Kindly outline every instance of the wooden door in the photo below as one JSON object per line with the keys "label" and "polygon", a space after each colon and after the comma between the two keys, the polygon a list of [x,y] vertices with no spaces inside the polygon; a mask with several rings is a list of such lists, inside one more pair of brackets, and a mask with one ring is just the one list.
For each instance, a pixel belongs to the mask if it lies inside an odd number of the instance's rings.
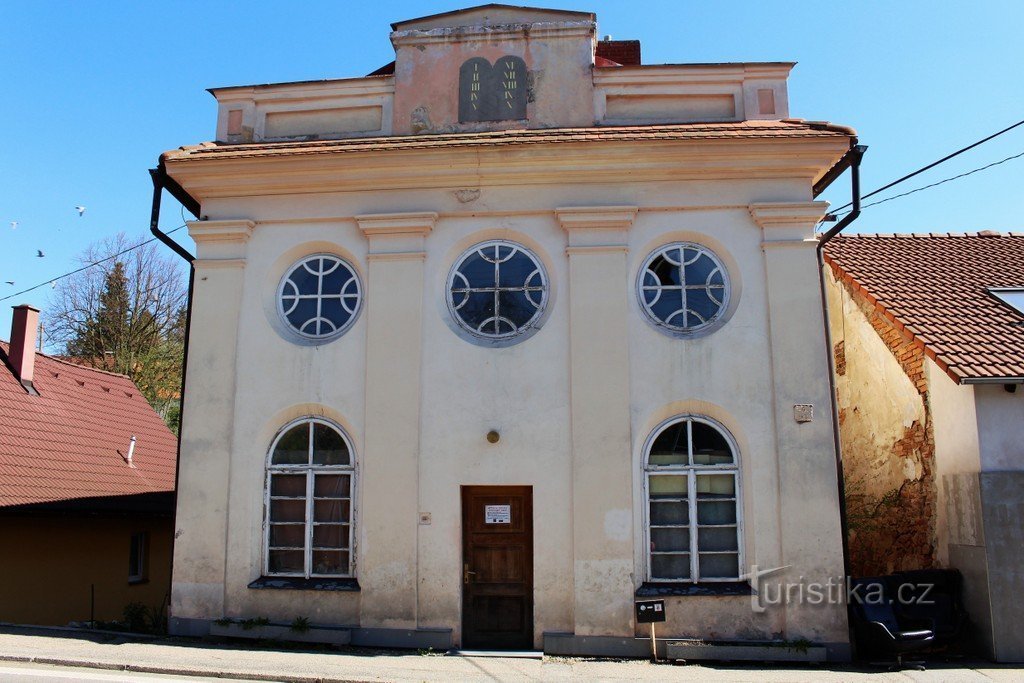
{"label": "wooden door", "polygon": [[463,647],[482,649],[533,649],[533,565],[532,488],[528,486],[463,486],[462,492],[463,552]]}

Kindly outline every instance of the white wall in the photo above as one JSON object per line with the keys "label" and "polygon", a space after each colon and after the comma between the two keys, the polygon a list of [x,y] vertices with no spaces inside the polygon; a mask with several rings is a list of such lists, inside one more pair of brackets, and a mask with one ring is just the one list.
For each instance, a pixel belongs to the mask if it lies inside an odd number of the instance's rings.
{"label": "white wall", "polygon": [[[228,506],[202,506],[197,516],[227,526],[223,613],[288,620],[303,615],[318,623],[390,625],[381,619],[387,594],[252,590],[245,586],[261,572],[264,463],[273,435],[289,420],[304,414],[323,415],[343,425],[355,444],[362,503],[357,502],[357,575],[369,585],[384,571],[411,581],[400,588],[403,627],[453,627],[459,640],[461,544],[459,486],[475,484],[517,484],[534,486],[535,542],[535,634],[538,644],[544,631],[574,631],[631,636],[631,589],[646,579],[643,540],[642,446],[653,428],[665,418],[688,411],[708,415],[723,423],[738,441],[742,474],[745,564],[792,565],[791,575],[823,580],[842,575],[837,498],[824,365],[825,353],[811,243],[790,245],[770,279],[762,244],[770,235],[755,224],[745,205],[766,196],[801,196],[800,183],[737,181],[481,188],[480,198],[465,204],[450,192],[415,191],[241,198],[205,202],[211,220],[246,215],[257,223],[246,249],[239,309],[215,292],[199,287],[193,330],[212,329],[216,320],[238,319],[237,339],[195,337],[193,355],[215,346],[235,363],[223,369],[197,365],[212,383],[237,375],[233,409],[212,408],[208,419],[232,425],[230,442],[206,457],[228,459],[231,469],[199,484],[188,470],[182,476],[192,487],[229,490]],[[627,234],[625,276],[612,283],[579,283],[576,293],[585,300],[589,292],[626,297],[628,401],[598,410],[625,411],[627,476],[619,491],[590,487],[573,474],[567,236],[555,217],[557,206],[635,205],[641,209]],[[394,298],[386,280],[368,278],[367,243],[354,218],[357,214],[436,210],[440,216],[426,240],[421,283],[403,281],[401,296],[422,298],[421,329],[407,329],[407,319],[389,321],[393,335],[423,340],[403,349],[419,356],[419,424],[394,423],[394,431],[411,430],[418,477],[398,477],[390,488],[373,479],[374,493],[404,504],[384,507],[366,503],[366,376],[381,348],[367,345],[368,315],[380,298]],[[450,265],[470,245],[491,238],[511,239],[530,247],[547,266],[551,285],[548,317],[539,333],[507,349],[477,346],[454,333],[443,295]],[[674,240],[693,240],[710,246],[727,264],[734,289],[727,323],[709,335],[686,341],[665,336],[644,320],[635,296],[636,273],[653,248]],[[366,309],[343,337],[321,346],[294,343],[278,319],[273,302],[281,275],[299,257],[322,250],[343,255],[355,265],[366,287]],[[774,635],[844,643],[846,621],[838,607],[752,613],[748,597],[674,598],[665,635],[768,638]],[[624,607],[604,616],[599,605],[574,601],[574,537],[633,547],[623,590],[621,571],[602,579]],[[367,528],[395,527],[414,544],[415,577],[377,563],[379,538]],[[609,500],[607,514],[574,518],[573,499]],[[816,422],[789,428],[794,401],[815,403]],[[779,372],[787,368],[793,398],[779,399]],[[218,617],[187,609],[188,599],[177,599],[176,616]],[[796,316],[781,326],[769,327],[769,310]],[[368,519],[368,511],[402,510],[401,516]],[[186,422],[186,447],[196,439],[197,422]],[[415,511],[432,513],[431,525],[417,525]],[[484,440],[492,428],[502,435],[497,445]]]}
{"label": "white wall", "polygon": [[1016,392],[1008,393],[1001,384],[975,385],[977,418],[981,457],[981,470],[986,472],[1003,471],[1024,471],[1024,387],[1015,384]]}

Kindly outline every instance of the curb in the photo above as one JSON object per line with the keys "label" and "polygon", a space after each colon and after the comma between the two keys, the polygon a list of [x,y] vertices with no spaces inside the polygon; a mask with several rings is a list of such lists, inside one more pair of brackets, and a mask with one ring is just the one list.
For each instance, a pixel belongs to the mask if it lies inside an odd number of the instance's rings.
{"label": "curb", "polygon": [[79,660],[41,656],[24,656],[0,654],[0,662],[32,663],[55,666],[76,667],[129,672],[212,678],[226,678],[244,680],[281,682],[286,683],[366,683],[363,679],[345,679],[315,676],[277,675],[266,673],[233,672],[229,671],[175,668],[163,666],[124,664],[86,660]]}

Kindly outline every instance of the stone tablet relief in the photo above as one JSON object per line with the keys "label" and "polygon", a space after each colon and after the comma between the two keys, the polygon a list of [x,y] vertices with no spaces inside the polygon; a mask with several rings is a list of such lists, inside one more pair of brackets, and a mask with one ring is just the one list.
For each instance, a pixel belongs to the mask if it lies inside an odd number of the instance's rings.
{"label": "stone tablet relief", "polygon": [[487,59],[479,57],[468,59],[460,68],[459,95],[459,122],[471,122],[518,120],[526,118],[527,92],[527,73],[524,59],[514,56],[500,57],[493,65]]}

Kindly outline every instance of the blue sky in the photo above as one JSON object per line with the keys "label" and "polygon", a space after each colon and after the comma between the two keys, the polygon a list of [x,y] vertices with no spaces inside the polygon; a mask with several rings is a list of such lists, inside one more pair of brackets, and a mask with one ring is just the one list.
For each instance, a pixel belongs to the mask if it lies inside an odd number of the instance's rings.
{"label": "blue sky", "polygon": [[[85,2],[33,0],[0,5],[0,25],[5,26],[0,75],[0,297],[4,297],[71,270],[75,256],[90,242],[121,230],[140,239],[147,238],[151,187],[147,172],[164,150],[213,138],[216,107],[207,87],[364,75],[394,58],[388,38],[390,22],[463,7],[459,2]],[[854,126],[869,149],[862,172],[865,192],[1024,118],[1024,90],[1022,86],[1024,3],[1010,0],[965,3],[926,1],[819,2],[633,2],[545,0],[538,5],[597,12],[600,35],[642,40],[644,62],[798,61],[790,81],[791,115]],[[1018,205],[1024,157],[964,179],[866,210],[851,229],[868,232],[938,232],[988,229],[1024,231]],[[900,186],[902,192],[1024,151],[1024,126]],[[0,338],[8,338],[11,305],[24,302],[45,307],[50,287],[0,302]],[[167,231],[182,223],[176,203],[167,198],[161,225]],[[823,196],[838,206],[849,199],[846,178]],[[75,205],[88,207],[79,218]]]}

